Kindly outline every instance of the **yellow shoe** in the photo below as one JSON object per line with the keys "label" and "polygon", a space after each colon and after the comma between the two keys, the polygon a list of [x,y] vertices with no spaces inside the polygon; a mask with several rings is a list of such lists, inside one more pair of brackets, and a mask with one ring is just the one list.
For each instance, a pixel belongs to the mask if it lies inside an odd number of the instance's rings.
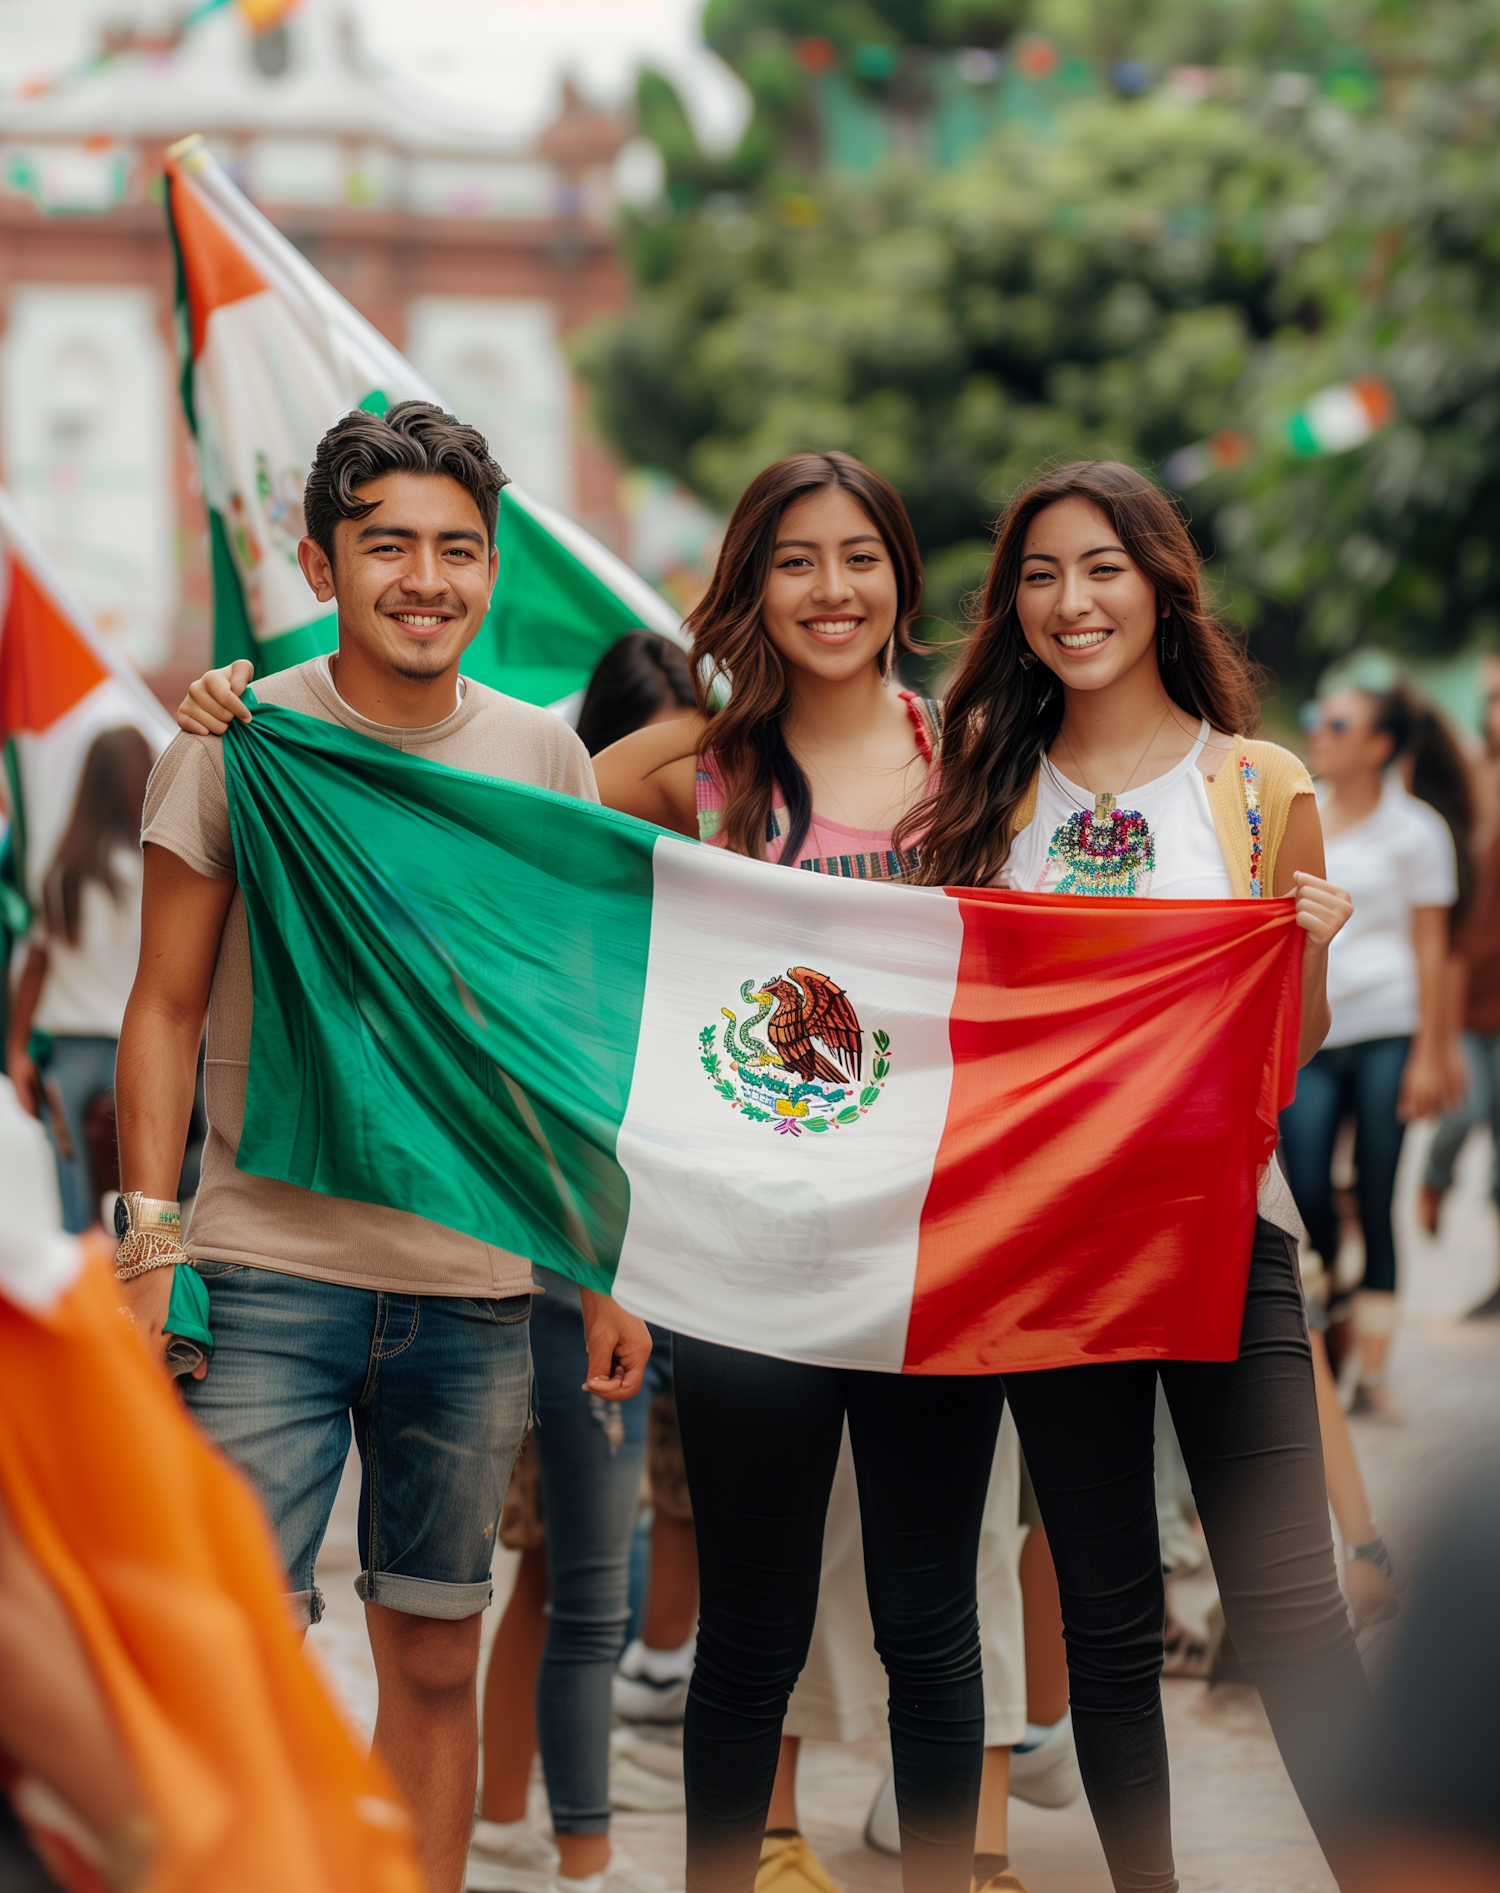
{"label": "yellow shoe", "polygon": [[972,1893],[1030,1893],[1019,1875],[1009,1868],[980,1883],[976,1876],[972,1883]]}
{"label": "yellow shoe", "polygon": [[755,1893],[844,1893],[825,1869],[807,1840],[800,1832],[764,1837],[755,1883]]}

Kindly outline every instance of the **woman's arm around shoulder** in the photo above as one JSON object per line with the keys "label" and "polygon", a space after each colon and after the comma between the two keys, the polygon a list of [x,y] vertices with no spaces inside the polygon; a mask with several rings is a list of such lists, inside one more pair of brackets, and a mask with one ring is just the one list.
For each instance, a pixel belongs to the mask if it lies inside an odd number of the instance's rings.
{"label": "woman's arm around shoulder", "polygon": [[595,755],[592,762],[602,804],[696,839],[698,835],[696,788],[698,756],[708,721],[694,714],[639,729]]}
{"label": "woman's arm around shoulder", "polygon": [[1326,989],[1328,948],[1354,909],[1350,896],[1325,878],[1324,842],[1316,800],[1309,792],[1292,797],[1276,858],[1274,896],[1295,898],[1297,923],[1308,934],[1304,947],[1301,1031],[1298,1064],[1304,1066],[1320,1047],[1330,1027],[1331,1015]]}
{"label": "woman's arm around shoulder", "polygon": [[240,701],[254,676],[255,667],[249,659],[238,659],[227,665],[209,670],[191,684],[176,713],[179,727],[190,734],[223,736],[232,720],[252,721],[251,711]]}

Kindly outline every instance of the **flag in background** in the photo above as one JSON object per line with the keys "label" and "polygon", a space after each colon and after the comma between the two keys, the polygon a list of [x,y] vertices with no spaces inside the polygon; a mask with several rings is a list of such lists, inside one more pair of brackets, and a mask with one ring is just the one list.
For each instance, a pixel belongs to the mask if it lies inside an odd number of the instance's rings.
{"label": "flag in background", "polygon": [[798,873],[694,843],[594,804],[446,768],[280,706],[263,706],[224,739],[226,785],[253,960],[254,1020],[239,1169],[348,1199],[401,1207],[614,1293],[625,1308],[682,1333],[784,1358],[887,1371],[973,1373],[1116,1359],[1232,1359],[1239,1340],[1259,1176],[1295,1087],[1302,938],[1291,901],[1129,901],[938,889]]}
{"label": "flag in background", "polygon": [[20,889],[33,909],[40,904],[42,885],[72,812],[81,769],[92,741],[104,731],[127,726],[139,729],[156,755],[176,733],[176,726],[134,670],[95,630],[85,607],[73,598],[8,494],[0,487],[0,748],[5,760],[5,799],[11,820]]}
{"label": "flag in background", "polygon": [[[442,400],[406,359],[354,310],[243,195],[196,135],[171,148],[166,163],[166,209],[178,261],[178,309],[184,407],[198,444],[209,521],[215,610],[214,662],[249,656],[263,675],[334,647],[335,615],[315,600],[297,566],[296,547],[303,534],[302,489],[317,443],[338,416],[357,406],[379,413],[400,399]],[[603,651],[625,632],[641,627],[681,640],[678,616],[644,581],[576,524],[512,484],[502,492],[497,534],[499,569],[490,612],[461,666],[465,673],[530,702],[553,703],[579,688]]]}

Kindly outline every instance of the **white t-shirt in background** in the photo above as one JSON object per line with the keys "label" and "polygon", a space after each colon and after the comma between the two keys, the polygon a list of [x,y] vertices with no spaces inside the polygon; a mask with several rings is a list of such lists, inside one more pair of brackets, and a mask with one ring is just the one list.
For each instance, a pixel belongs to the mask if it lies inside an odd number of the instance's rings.
{"label": "white t-shirt in background", "polygon": [[111,857],[120,896],[117,901],[104,884],[91,878],[81,887],[79,936],[76,945],[49,931],[39,919],[30,941],[47,952],[48,967],[33,1022],[36,1028],[56,1036],[119,1038],[125,1006],[134,981],[140,951],[143,857],[140,849],[121,848]]}
{"label": "white t-shirt in background", "polygon": [[1330,1048],[1414,1033],[1419,1021],[1418,967],[1412,935],[1412,910],[1421,907],[1450,907],[1457,896],[1456,858],[1450,829],[1433,808],[1409,794],[1394,773],[1387,775],[1379,804],[1369,816],[1326,840],[1327,878],[1352,895],[1353,915],[1330,945],[1327,987],[1333,1021],[1325,1045]]}

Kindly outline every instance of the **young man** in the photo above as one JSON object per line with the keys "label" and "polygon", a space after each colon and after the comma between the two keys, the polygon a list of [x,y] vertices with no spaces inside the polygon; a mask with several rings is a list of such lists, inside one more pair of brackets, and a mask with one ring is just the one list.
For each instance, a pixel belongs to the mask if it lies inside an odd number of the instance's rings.
{"label": "young man", "polygon": [[[474,1806],[477,1751],[475,1679],[496,1525],[529,1408],[530,1261],[422,1219],[419,1201],[404,1210],[339,1200],[235,1169],[250,1057],[252,989],[247,923],[236,885],[220,737],[179,735],[154,770],[144,811],[145,881],[141,962],[121,1035],[116,1088],[125,1212],[118,1275],[138,1327],[159,1354],[174,1262],[184,1259],[174,1190],[192,1103],[197,1050],[206,1012],[208,1137],[186,1250],[208,1285],[215,1345],[211,1369],[185,1385],[194,1418],[258,1486],[278,1534],[297,1609],[308,1623],[322,1610],[312,1575],[353,1431],[362,1461],[359,1581],[381,1691],[374,1743],[416,1814],[423,1867],[432,1893],[459,1889]],[[561,719],[458,676],[459,657],[483,623],[496,572],[495,529],[503,476],[479,433],[429,404],[407,401],[380,416],[350,412],[322,440],[307,485],[299,563],[318,600],[337,602],[338,652],[265,679],[259,696],[446,765],[597,800],[587,752]],[[626,1398],[640,1385],[641,1349],[615,1343],[631,1321],[598,1296],[605,1325],[590,1325],[591,1390]]]}

